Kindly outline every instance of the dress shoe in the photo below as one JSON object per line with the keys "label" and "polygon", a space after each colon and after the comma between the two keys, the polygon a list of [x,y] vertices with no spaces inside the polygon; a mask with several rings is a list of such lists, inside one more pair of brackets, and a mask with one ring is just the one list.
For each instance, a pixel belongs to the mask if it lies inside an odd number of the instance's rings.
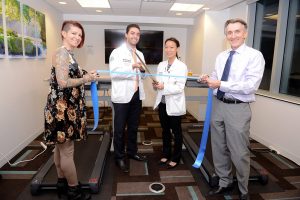
{"label": "dress shoe", "polygon": [[66,178],[58,178],[56,186],[57,190],[57,194],[59,199],[62,197],[60,196],[67,194],[68,187],[68,183]]}
{"label": "dress shoe", "polygon": [[116,159],[116,164],[124,173],[128,173],[129,171],[128,166],[126,165],[124,160],[122,159],[118,159],[117,161]]}
{"label": "dress shoe", "polygon": [[147,160],[146,156],[138,154],[134,154],[136,155],[128,155],[128,157],[137,161],[147,161]]}
{"label": "dress shoe", "polygon": [[240,194],[239,197],[240,200],[250,200],[250,195],[249,197],[248,193],[244,194]]}
{"label": "dress shoe", "polygon": [[80,183],[76,186],[68,186],[67,195],[68,200],[89,200],[91,199],[91,195],[87,193],[84,192]]}
{"label": "dress shoe", "polygon": [[209,195],[213,195],[222,194],[226,193],[232,190],[234,188],[230,185],[226,187],[220,187],[220,186],[217,188],[210,191],[209,190]]}
{"label": "dress shoe", "polygon": [[167,158],[161,158],[159,162],[158,163],[159,165],[163,165],[167,164],[168,160]]}
{"label": "dress shoe", "polygon": [[[170,162],[167,164],[167,167],[169,169],[175,168],[176,166],[178,166],[178,162],[173,162],[173,163],[176,163],[172,165],[170,164]],[[171,161],[172,162],[172,161]]]}

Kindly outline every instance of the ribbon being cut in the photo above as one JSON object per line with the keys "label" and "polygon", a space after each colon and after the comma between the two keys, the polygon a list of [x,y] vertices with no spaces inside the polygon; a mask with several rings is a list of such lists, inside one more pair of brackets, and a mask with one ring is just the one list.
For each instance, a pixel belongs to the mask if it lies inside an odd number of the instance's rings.
{"label": "ribbon being cut", "polygon": [[[203,160],[206,149],[206,146],[208,138],[210,122],[212,107],[212,102],[213,90],[209,88],[208,91],[208,95],[207,102],[205,119],[203,132],[202,133],[201,141],[197,157],[193,165],[194,168],[200,168]],[[143,73],[137,72],[139,73],[131,72],[121,72],[106,70],[97,70],[98,75],[99,74],[115,74],[126,75],[130,75],[134,76],[139,75],[146,77],[151,77],[152,80],[155,81],[153,77],[161,76],[170,77],[181,78],[185,78],[191,80],[198,80],[199,78],[200,77],[182,76],[171,75],[157,74],[151,74],[148,69],[147,71],[148,73]],[[99,114],[99,110],[98,95],[97,86],[96,82],[92,82],[91,85],[91,93],[92,101],[94,116],[94,126],[92,131],[94,131],[98,126]]]}

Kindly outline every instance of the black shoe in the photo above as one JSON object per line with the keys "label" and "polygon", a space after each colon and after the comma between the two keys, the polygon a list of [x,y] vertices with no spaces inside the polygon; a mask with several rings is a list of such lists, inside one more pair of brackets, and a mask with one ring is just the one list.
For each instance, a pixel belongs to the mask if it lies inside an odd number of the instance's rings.
{"label": "black shoe", "polygon": [[68,186],[68,192],[67,190],[68,200],[89,200],[91,199],[91,195],[89,194],[84,193],[81,187],[80,182],[79,185],[75,186]]}
{"label": "black shoe", "polygon": [[147,157],[143,155],[137,154],[133,155],[128,155],[128,157],[137,161],[147,161]]}
{"label": "black shoe", "polygon": [[67,193],[68,187],[68,183],[66,178],[58,178],[56,186],[57,190],[57,194],[59,199],[61,198],[61,195],[66,195]]}
{"label": "black shoe", "polygon": [[118,159],[116,160],[116,164],[124,173],[128,173],[129,171],[128,166],[126,165],[124,160],[122,159]]}
{"label": "black shoe", "polygon": [[220,186],[217,188],[210,191],[209,190],[209,195],[210,195],[225,194],[232,190],[234,188],[230,185],[226,187],[220,187]]}
{"label": "black shoe", "polygon": [[250,195],[249,197],[248,193],[244,194],[240,194],[239,197],[240,200],[250,200]]}

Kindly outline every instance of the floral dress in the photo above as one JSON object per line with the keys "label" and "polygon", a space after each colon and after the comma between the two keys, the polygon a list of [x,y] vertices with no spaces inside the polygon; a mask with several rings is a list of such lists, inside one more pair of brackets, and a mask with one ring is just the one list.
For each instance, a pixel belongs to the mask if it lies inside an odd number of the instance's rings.
{"label": "floral dress", "polygon": [[[47,101],[44,112],[45,118],[45,125],[44,138],[47,144],[51,144],[62,143],[69,140],[78,140],[85,139],[87,134],[86,129],[86,112],[85,101],[84,84],[76,87],[62,88],[59,87],[56,77],[55,67],[52,66],[51,70],[50,85],[50,90],[47,99]],[[83,78],[83,73],[78,64],[71,53],[67,52],[69,56],[68,58],[69,68],[69,78]],[[68,51],[62,47],[57,52]]]}

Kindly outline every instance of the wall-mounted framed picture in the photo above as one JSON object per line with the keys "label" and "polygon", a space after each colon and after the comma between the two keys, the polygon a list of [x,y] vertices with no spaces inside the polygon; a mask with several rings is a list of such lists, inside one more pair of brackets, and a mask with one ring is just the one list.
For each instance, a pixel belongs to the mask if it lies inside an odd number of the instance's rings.
{"label": "wall-mounted framed picture", "polygon": [[10,58],[46,58],[47,49],[46,44],[46,22],[44,14],[27,5],[23,4],[18,0],[0,0],[0,14],[0,58],[7,56]]}

